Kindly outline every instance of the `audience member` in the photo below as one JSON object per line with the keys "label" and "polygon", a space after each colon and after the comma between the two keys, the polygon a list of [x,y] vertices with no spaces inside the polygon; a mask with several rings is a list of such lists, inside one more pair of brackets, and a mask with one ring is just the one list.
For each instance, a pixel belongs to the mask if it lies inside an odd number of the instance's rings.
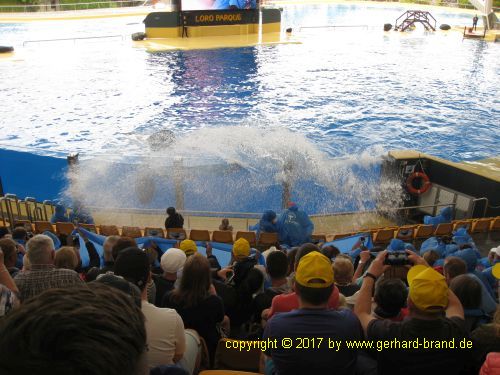
{"label": "audience member", "polygon": [[179,247],[186,255],[188,257],[198,252],[198,249],[196,244],[194,241],[187,239],[180,242]]}
{"label": "audience member", "polygon": [[440,257],[439,253],[434,250],[428,250],[430,251],[426,251],[422,256],[429,266],[434,267],[435,262],[439,259],[440,259]]}
{"label": "audience member", "polygon": [[111,251],[113,260],[116,261],[120,252],[131,247],[137,247],[137,244],[134,238],[123,236],[118,238],[112,247]]}
{"label": "audience member", "polygon": [[28,375],[46,373],[53,375],[81,374],[98,375],[102,374],[115,375],[144,375],[148,373],[144,358],[146,351],[146,333],[144,325],[144,316],[129,296],[108,286],[96,284],[92,289],[84,285],[68,290],[59,288],[46,291],[23,303],[21,307],[9,314],[0,329],[0,373],[7,375]]}
{"label": "audience member", "polygon": [[327,257],[328,258],[332,260],[340,254],[340,250],[336,247],[332,245],[328,245],[321,248],[321,253]]}
{"label": "audience member", "polygon": [[[368,340],[378,340],[378,342],[407,342],[418,339],[422,342],[427,341],[437,342],[450,341],[454,340],[457,344],[467,338],[463,309],[458,299],[452,291],[448,289],[445,278],[435,270],[428,266],[424,259],[417,255],[408,251],[408,258],[414,266],[408,271],[409,295],[408,299],[409,317],[401,322],[396,322],[374,318],[371,313],[371,296],[375,281],[391,266],[384,266],[384,261],[388,251],[382,251],[372,263],[364,278],[354,310],[360,320]],[[443,374],[459,374],[463,369],[467,359],[467,349],[452,349],[445,350],[436,347],[424,349],[404,347],[400,344],[377,352],[378,358],[378,374],[420,374],[424,373]]]}
{"label": "audience member", "polygon": [[[268,340],[278,339],[279,344],[275,347],[271,346],[265,350],[266,374],[273,366],[278,374],[355,374],[357,350],[332,350],[331,344],[317,344],[317,340],[334,340],[343,342],[362,339],[362,328],[357,318],[349,309],[337,310],[329,310],[328,302],[334,287],[334,274],[330,260],[318,251],[313,251],[302,257],[296,269],[294,289],[299,298],[299,309],[287,313],[279,314],[269,320],[265,328],[263,339]],[[299,343],[303,340],[307,340],[308,344],[301,347],[295,344],[290,348],[284,348],[281,342],[282,338],[288,338],[293,343]]]}
{"label": "audience member", "polygon": [[56,269],[54,265],[54,260],[55,254],[53,241],[48,237],[44,235],[36,235],[27,242],[27,256],[30,262],[30,270],[18,273],[14,279],[20,292],[20,300],[24,301],[29,298],[35,296],[48,289],[69,287],[83,283],[75,271],[64,269]]}
{"label": "audience member", "polygon": [[500,352],[500,306],[497,307],[492,323],[479,326],[470,334],[473,341],[472,351],[473,355],[473,364],[474,370],[477,370],[485,360],[488,353],[495,352]]}
{"label": "audience member", "polygon": [[177,213],[175,208],[173,207],[169,207],[166,211],[167,215],[168,215],[165,221],[165,227],[166,229],[173,228],[183,228],[184,223],[184,219],[181,214]]}
{"label": "audience member", "polygon": [[55,207],[55,211],[53,215],[50,220],[51,223],[54,224],[58,222],[70,222],[69,218],[66,214],[66,207],[61,204],[57,204]]}
{"label": "audience member", "polygon": [[[288,312],[293,310],[299,308],[299,300],[298,295],[294,292],[291,293],[278,295],[273,298],[270,310],[264,310],[261,317],[265,320],[271,319],[275,314],[283,312]],[[297,252],[295,259],[294,269],[297,269],[300,259],[304,256],[312,252],[319,252],[319,249],[315,244],[308,243],[301,246]],[[335,310],[338,306],[339,300],[339,293],[338,288],[334,285],[331,291],[330,297],[328,301],[328,307]]]}
{"label": "audience member", "polygon": [[161,268],[164,272],[160,275],[152,275],[156,286],[156,293],[155,306],[161,306],[162,300],[166,293],[173,290],[178,276],[178,272],[182,270],[187,259],[186,254],[182,250],[175,248],[170,248],[161,256]]}
{"label": "audience member", "polygon": [[401,279],[397,278],[390,279],[382,279],[375,284],[374,302],[377,304],[373,314],[382,319],[389,319],[395,321],[402,321],[408,314],[406,307],[405,309],[408,293],[407,288]]}
{"label": "audience member", "polygon": [[6,238],[2,238],[0,241],[0,250],[2,250],[4,255],[4,263],[10,275],[13,277],[20,271],[16,266],[17,262],[17,255],[18,251],[17,248],[17,244],[11,239]]}
{"label": "audience member", "polygon": [[222,231],[233,231],[233,226],[229,225],[229,219],[225,218],[223,219],[222,220],[220,227],[219,225],[219,230]]}
{"label": "audience member", "polygon": [[149,262],[147,255],[142,251],[137,248],[132,248],[123,249],[115,260],[114,271],[115,275],[121,276],[138,287],[141,291],[142,305],[141,309],[144,314],[146,322],[147,342],[149,349],[147,353],[147,363],[151,368],[161,365],[166,365],[179,362],[183,356],[185,351],[185,341],[184,326],[181,318],[174,309],[159,308],[148,302],[146,287],[151,278]]}
{"label": "audience member", "polygon": [[464,309],[464,314],[466,326],[469,332],[481,325],[487,323],[491,320],[481,308],[482,291],[480,281],[467,274],[461,275],[454,278],[449,285],[450,288],[455,294],[460,301]]}
{"label": "audience member", "polygon": [[0,239],[4,238],[8,238],[6,236],[12,235],[10,233],[10,231],[8,227],[0,226]]}
{"label": "audience member", "polygon": [[[9,271],[4,261],[4,253],[0,247],[0,318],[4,316],[19,305],[19,301],[17,297],[18,289],[14,281],[11,276]],[[0,241],[7,240],[6,237]]]}
{"label": "audience member", "polygon": [[277,217],[276,213],[272,210],[265,210],[261,218],[258,223],[254,225],[249,227],[249,229],[257,232],[257,236],[262,232],[270,233],[274,233],[278,232]]}
{"label": "audience member", "polygon": [[75,270],[78,265],[78,258],[75,252],[74,248],[67,246],[59,248],[55,255],[54,264],[57,269],[62,269]]}
{"label": "audience member", "polygon": [[200,254],[195,254],[187,259],[185,263],[180,283],[178,288],[166,294],[162,302],[162,306],[172,308],[176,310],[182,318],[185,327],[196,330],[205,341],[210,355],[212,364],[218,342],[221,337],[219,327],[224,318],[224,307],[221,299],[217,296],[210,277],[210,268],[208,260]]}
{"label": "audience member", "polygon": [[360,287],[352,282],[354,273],[354,268],[352,263],[349,257],[346,258],[338,256],[333,263],[333,267],[335,284],[339,290],[340,293],[346,297],[350,297],[360,289]]}
{"label": "audience member", "polygon": [[298,246],[311,241],[311,236],[314,229],[314,225],[305,211],[299,210],[297,205],[294,203],[289,203],[289,208],[282,213],[279,218],[277,223],[280,243],[290,246]]}

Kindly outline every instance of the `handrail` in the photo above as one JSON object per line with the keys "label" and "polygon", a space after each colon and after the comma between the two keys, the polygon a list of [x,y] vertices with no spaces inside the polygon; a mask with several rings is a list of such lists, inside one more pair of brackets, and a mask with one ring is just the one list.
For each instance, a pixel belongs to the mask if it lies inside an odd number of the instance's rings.
{"label": "handrail", "polygon": [[114,38],[121,38],[123,41],[123,35],[107,35],[105,36],[99,36],[83,37],[63,38],[56,39],[36,40],[31,40],[25,41],[23,42],[23,46],[24,46],[29,43],[53,42],[62,41],[66,41],[87,40],[95,39]]}
{"label": "handrail", "polygon": [[[58,4],[54,6],[51,4],[38,4],[16,5],[0,5],[0,12],[25,13],[34,13],[42,11],[52,12],[65,11],[87,10],[96,9],[117,8],[133,7],[131,8],[140,7],[145,7],[142,0],[119,0],[115,1],[84,2],[79,3],[65,4]],[[81,8],[86,5],[85,9]],[[104,4],[108,6],[100,6]]]}
{"label": "handrail", "polygon": [[471,211],[469,216],[472,216],[472,213],[473,215],[476,204],[476,202],[481,201],[485,201],[486,203],[483,212],[483,217],[485,217],[489,204],[489,199],[485,197],[480,197],[482,198],[477,198],[473,199],[472,204]]}

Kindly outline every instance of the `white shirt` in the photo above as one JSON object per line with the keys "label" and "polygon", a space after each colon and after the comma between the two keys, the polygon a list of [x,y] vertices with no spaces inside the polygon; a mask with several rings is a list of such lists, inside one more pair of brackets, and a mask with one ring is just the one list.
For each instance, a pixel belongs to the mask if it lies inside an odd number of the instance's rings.
{"label": "white shirt", "polygon": [[176,353],[182,355],[185,351],[186,346],[185,341],[184,325],[182,319],[174,309],[166,308],[159,308],[148,302],[143,299],[141,308],[145,318],[145,324],[147,336],[148,351],[147,354],[147,360],[149,367],[155,367],[161,365],[173,364],[173,358]]}

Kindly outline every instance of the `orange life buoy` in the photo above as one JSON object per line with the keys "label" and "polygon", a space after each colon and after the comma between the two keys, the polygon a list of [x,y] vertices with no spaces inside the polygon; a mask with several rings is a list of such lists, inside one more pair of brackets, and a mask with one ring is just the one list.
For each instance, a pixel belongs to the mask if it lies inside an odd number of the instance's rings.
{"label": "orange life buoy", "polygon": [[[429,178],[425,173],[421,172],[416,172],[411,174],[408,178],[406,182],[407,189],[411,194],[415,195],[419,195],[428,191],[432,185]],[[422,178],[422,183],[420,188],[419,189],[415,188],[413,184],[415,180],[420,178],[421,180]]]}

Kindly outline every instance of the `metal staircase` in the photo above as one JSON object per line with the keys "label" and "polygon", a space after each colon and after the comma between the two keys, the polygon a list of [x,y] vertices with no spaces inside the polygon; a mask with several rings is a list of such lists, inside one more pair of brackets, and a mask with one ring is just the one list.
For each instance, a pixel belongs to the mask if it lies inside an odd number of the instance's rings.
{"label": "metal staircase", "polygon": [[437,22],[435,18],[427,11],[413,10],[409,10],[404,13],[396,20],[394,29],[397,31],[405,31],[416,23],[420,23],[424,26],[426,30],[430,30],[435,31]]}

